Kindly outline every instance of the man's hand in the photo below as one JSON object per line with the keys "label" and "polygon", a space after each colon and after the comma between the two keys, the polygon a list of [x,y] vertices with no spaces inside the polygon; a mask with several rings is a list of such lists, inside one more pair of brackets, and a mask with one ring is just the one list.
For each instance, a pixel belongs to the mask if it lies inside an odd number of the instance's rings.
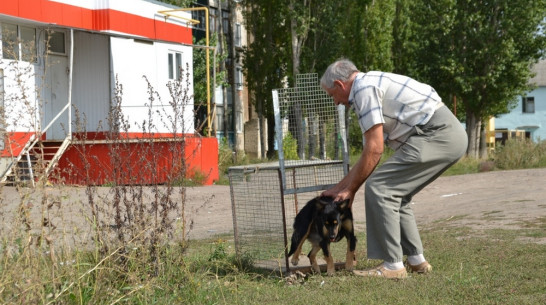
{"label": "man's hand", "polygon": [[349,191],[350,190],[345,189],[339,190],[341,191],[336,190],[336,187],[334,187],[330,189],[325,191],[320,195],[323,197],[329,197],[333,198],[335,202],[340,202],[345,200],[350,199],[350,201],[349,208],[352,204],[353,198],[354,198],[354,194]]}

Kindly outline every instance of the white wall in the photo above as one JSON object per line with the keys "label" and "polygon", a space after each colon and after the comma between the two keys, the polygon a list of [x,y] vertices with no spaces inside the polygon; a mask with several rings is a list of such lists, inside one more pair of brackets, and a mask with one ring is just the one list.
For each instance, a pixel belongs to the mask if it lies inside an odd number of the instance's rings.
{"label": "white wall", "polygon": [[[193,70],[192,63],[192,47],[166,43],[147,43],[135,41],[131,39],[112,37],[110,41],[111,47],[111,62],[113,81],[116,79],[123,89],[122,98],[122,110],[130,126],[129,132],[143,132],[142,125],[144,121],[148,124],[151,120],[155,128],[154,132],[164,133],[173,132],[173,128],[170,126],[172,119],[166,117],[173,113],[170,103],[172,99],[166,84],[173,81],[168,76],[168,52],[178,52],[182,54],[182,66],[185,70],[187,65],[191,74]],[[178,95],[185,98],[184,105],[185,130],[181,131],[181,124],[177,126],[176,132],[194,133],[193,120],[193,84],[190,77],[189,87],[185,94]],[[144,77],[145,75],[153,88],[154,94],[150,95],[148,85]],[[182,87],[186,90],[186,78],[182,82]],[[149,114],[151,104],[153,110]],[[114,83],[111,88],[116,88]]]}
{"label": "white wall", "polygon": [[108,117],[111,100],[110,75],[110,65],[109,36],[101,34],[96,34],[78,31],[74,33],[74,60],[73,89],[72,102],[74,106],[72,118],[73,122],[77,120],[75,110],[78,110],[80,117],[79,126],[73,126],[73,131],[89,132],[104,131],[108,128]]}
{"label": "white wall", "polygon": [[[523,113],[521,97],[519,99],[517,107],[507,114],[502,115],[495,119],[495,128],[500,129],[505,128],[511,130],[520,129],[530,131],[533,141],[546,140],[546,87],[540,87],[527,94],[528,97],[534,97],[535,103],[535,113]],[[537,126],[537,129],[533,128],[532,129],[524,128],[527,126]]]}
{"label": "white wall", "polygon": [[3,83],[4,95],[3,93],[5,120],[5,129],[8,131],[29,132],[33,132],[38,130],[39,117],[40,115],[37,109],[37,94],[35,89],[39,84],[40,73],[35,64],[26,62],[9,60],[0,58],[0,70],[2,70],[4,76]]}

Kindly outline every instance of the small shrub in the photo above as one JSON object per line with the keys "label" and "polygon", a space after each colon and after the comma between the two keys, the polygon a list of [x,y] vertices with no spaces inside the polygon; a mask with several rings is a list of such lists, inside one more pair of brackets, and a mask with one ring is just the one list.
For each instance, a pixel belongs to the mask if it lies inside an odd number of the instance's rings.
{"label": "small shrub", "polygon": [[233,166],[251,164],[263,162],[263,160],[258,158],[251,158],[242,151],[235,152],[230,146],[227,142],[226,138],[222,138],[219,144],[218,164],[219,176],[219,180],[214,183],[220,185],[229,185],[229,181],[228,172],[230,167]]}
{"label": "small shrub", "polygon": [[284,138],[283,141],[283,145],[284,159],[287,160],[299,160],[298,152],[297,151],[298,144],[290,132],[288,132]]}
{"label": "small shrub", "polygon": [[535,168],[546,166],[546,142],[542,141],[538,143],[535,143],[528,139],[512,139],[505,142],[505,144],[497,147],[494,152],[493,159],[497,168],[504,170],[512,169]]}
{"label": "small shrub", "polygon": [[226,138],[222,138],[219,144],[218,165],[220,174],[223,174],[221,173],[227,174],[228,169],[229,167],[234,165],[234,152],[230,146],[229,145]]}
{"label": "small shrub", "polygon": [[209,261],[213,261],[222,260],[226,259],[228,255],[226,250],[226,246],[225,242],[221,240],[218,240],[214,242],[215,246],[210,255],[208,259]]}

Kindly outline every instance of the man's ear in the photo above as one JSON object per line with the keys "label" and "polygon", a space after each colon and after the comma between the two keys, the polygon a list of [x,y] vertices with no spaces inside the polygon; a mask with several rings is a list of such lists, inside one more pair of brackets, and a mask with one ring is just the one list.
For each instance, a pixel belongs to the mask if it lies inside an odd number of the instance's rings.
{"label": "man's ear", "polygon": [[345,85],[342,81],[338,80],[336,80],[333,82],[334,88],[337,84],[338,87],[341,87],[339,88],[343,90],[345,89]]}

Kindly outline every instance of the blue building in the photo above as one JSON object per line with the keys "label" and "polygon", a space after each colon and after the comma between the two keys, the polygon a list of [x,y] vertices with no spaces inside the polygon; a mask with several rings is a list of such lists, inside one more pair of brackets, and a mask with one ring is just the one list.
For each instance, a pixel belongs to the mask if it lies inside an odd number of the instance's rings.
{"label": "blue building", "polygon": [[529,82],[535,85],[535,89],[526,95],[519,98],[518,105],[510,113],[502,115],[495,119],[495,127],[496,131],[503,130],[521,130],[525,132],[526,137],[531,139],[536,142],[542,140],[546,140],[546,60],[541,60],[533,67],[533,71],[537,74]]}

